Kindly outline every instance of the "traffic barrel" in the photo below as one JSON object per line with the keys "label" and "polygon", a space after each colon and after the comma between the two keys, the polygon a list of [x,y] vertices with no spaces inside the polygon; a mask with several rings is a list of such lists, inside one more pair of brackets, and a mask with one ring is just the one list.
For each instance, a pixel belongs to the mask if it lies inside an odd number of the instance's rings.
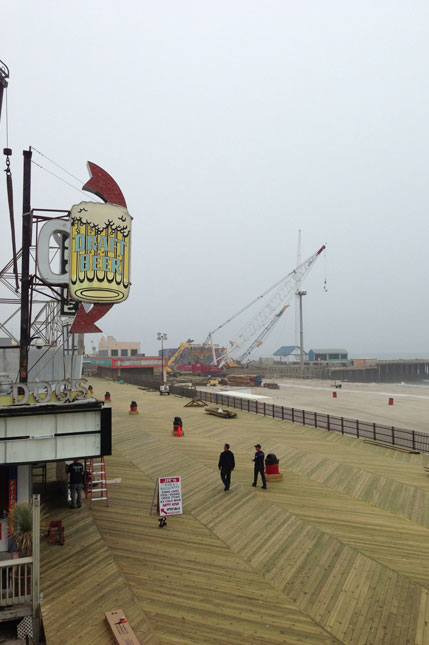
{"label": "traffic barrel", "polygon": [[389,405],[393,405],[394,403],[394,401],[393,397],[389,397],[388,403]]}
{"label": "traffic barrel", "polygon": [[105,403],[110,403],[111,401],[111,397],[110,392],[106,392],[105,395],[104,399]]}
{"label": "traffic barrel", "polygon": [[140,414],[139,413],[137,409],[137,404],[135,401],[131,401],[130,406],[129,414],[132,415]]}
{"label": "traffic barrel", "polygon": [[337,393],[335,390],[333,393],[332,391],[333,397],[333,398],[337,398]]}

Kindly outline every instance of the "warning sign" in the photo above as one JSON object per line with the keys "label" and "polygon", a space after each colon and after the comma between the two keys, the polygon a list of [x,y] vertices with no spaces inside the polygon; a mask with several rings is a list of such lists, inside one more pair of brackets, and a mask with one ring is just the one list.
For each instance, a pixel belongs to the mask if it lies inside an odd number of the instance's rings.
{"label": "warning sign", "polygon": [[158,493],[159,513],[161,516],[182,514],[181,476],[175,476],[173,477],[160,477],[158,480]]}

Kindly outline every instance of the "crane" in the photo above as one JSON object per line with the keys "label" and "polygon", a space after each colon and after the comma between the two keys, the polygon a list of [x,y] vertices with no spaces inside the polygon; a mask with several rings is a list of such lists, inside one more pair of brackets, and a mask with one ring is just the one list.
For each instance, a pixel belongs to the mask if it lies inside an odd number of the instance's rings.
{"label": "crane", "polygon": [[180,343],[179,347],[177,350],[169,360],[167,366],[167,372],[171,372],[173,366],[183,352],[193,341],[192,339],[188,338],[188,340],[184,342]]}
{"label": "crane", "polygon": [[[206,344],[211,344],[213,353],[213,363],[220,367],[231,362],[237,356],[236,360],[242,360],[248,357],[255,348],[261,345],[263,340],[282,316],[299,287],[307,275],[316,260],[325,249],[327,245],[323,245],[317,251],[280,280],[211,332],[209,332]],[[268,294],[272,294],[270,298],[264,305],[244,326],[230,343],[230,349],[221,356],[216,358],[213,346],[213,334],[218,331]],[[256,334],[256,339],[252,340]]]}

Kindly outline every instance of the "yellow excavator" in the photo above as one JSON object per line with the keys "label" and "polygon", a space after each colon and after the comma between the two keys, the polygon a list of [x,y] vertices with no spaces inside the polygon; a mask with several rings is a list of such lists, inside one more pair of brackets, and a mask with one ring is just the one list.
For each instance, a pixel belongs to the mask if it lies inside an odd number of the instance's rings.
{"label": "yellow excavator", "polygon": [[167,372],[169,373],[173,371],[173,367],[176,362],[185,349],[193,342],[193,340],[189,338],[187,341],[180,343],[179,347],[177,350],[169,360],[167,366]]}

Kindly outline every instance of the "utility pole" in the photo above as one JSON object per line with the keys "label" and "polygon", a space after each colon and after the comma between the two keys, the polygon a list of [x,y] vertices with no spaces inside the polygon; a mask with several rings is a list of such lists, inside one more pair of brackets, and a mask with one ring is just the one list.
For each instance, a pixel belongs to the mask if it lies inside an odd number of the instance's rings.
{"label": "utility pole", "polygon": [[296,294],[299,298],[300,323],[300,358],[301,374],[301,378],[303,378],[304,368],[304,350],[303,327],[303,321],[302,298],[303,296],[307,295],[307,291],[297,291]]}
{"label": "utility pole", "polygon": [[21,312],[20,335],[20,382],[25,383],[28,381],[28,349],[30,342],[30,315],[29,296],[30,276],[29,272],[30,264],[30,250],[32,235],[31,192],[31,163],[32,153],[31,149],[23,151],[24,160],[23,177],[23,204],[22,227],[22,245],[21,268]]}

